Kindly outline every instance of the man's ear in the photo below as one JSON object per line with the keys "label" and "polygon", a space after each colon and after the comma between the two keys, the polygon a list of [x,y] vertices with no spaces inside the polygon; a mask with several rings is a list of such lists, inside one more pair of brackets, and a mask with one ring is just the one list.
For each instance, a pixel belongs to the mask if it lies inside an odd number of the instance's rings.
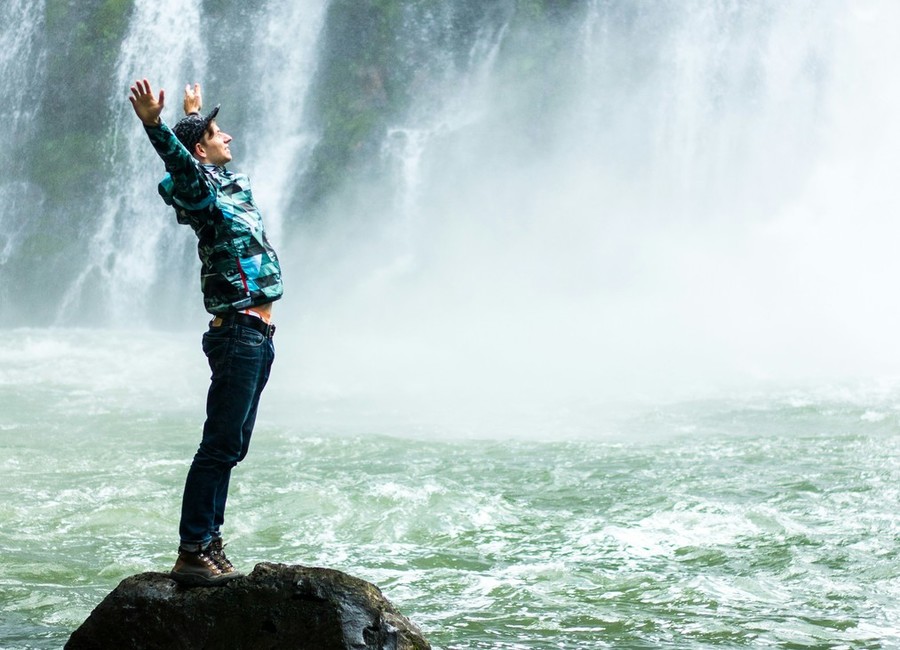
{"label": "man's ear", "polygon": [[201,143],[197,142],[194,146],[194,152],[195,157],[200,158],[205,158],[205,149]]}

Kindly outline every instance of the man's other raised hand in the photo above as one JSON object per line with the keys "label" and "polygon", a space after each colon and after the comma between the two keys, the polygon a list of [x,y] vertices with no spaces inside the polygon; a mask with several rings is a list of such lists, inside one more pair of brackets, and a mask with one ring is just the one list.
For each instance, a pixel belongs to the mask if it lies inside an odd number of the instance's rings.
{"label": "man's other raised hand", "polygon": [[195,83],[193,88],[188,84],[185,89],[183,104],[185,115],[188,115],[192,113],[199,113],[202,108],[202,102],[201,87],[199,83]]}

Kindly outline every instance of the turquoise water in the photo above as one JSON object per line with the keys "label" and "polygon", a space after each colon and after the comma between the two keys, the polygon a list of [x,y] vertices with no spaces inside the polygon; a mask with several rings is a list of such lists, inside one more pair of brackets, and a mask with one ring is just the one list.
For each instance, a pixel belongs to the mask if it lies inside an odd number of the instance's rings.
{"label": "turquoise water", "polygon": [[[235,471],[227,532],[230,555],[245,570],[260,560],[334,567],[374,582],[441,649],[533,649],[774,647],[789,648],[883,648],[900,646],[900,518],[896,515],[900,477],[900,388],[891,383],[798,389],[645,406],[578,432],[519,435],[516,428],[477,437],[418,426],[415,433],[376,413],[359,412],[353,427],[340,423],[341,403],[296,397],[296,417],[286,416],[291,374],[273,375],[272,395],[247,461]],[[0,648],[57,648],[121,579],[138,572],[168,570],[173,560],[181,484],[198,437],[205,377],[196,338],[144,333],[17,331],[0,332]]]}

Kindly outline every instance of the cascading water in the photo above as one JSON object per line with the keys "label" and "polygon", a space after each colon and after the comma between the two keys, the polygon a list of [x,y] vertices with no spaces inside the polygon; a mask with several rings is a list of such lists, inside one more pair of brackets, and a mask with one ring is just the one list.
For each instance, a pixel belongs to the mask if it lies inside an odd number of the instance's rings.
{"label": "cascading water", "polygon": [[[110,149],[110,179],[100,194],[104,203],[89,246],[90,256],[64,298],[58,312],[60,320],[68,317],[74,309],[99,306],[107,322],[117,326],[148,315],[148,298],[156,292],[176,297],[167,303],[175,307],[187,297],[196,298],[196,291],[185,291],[185,286],[196,278],[192,234],[174,226],[167,211],[162,209],[154,187],[164,173],[126,101],[128,87],[138,78],[149,78],[157,89],[166,88],[167,107],[164,117],[171,126],[181,116],[181,96],[186,80],[206,80],[209,57],[218,55],[197,35],[202,29],[201,5],[174,0],[166,3],[136,2],[118,58],[118,66],[109,97]],[[289,175],[302,168],[303,151],[309,149],[311,136],[302,133],[302,101],[314,67],[312,53],[324,13],[324,2],[271,3],[248,30],[262,46],[251,51],[257,84],[252,100],[250,127],[236,136],[251,143],[254,153],[242,164],[258,171],[257,193],[262,194],[261,204],[269,209],[272,234],[277,236],[285,203],[291,194]],[[239,111],[224,105],[220,123],[236,122]],[[205,110],[209,110],[215,97],[216,84],[206,85]],[[157,322],[177,322],[176,318],[163,316]]]}
{"label": "cascading water", "polygon": [[251,109],[252,119],[240,137],[248,142],[250,153],[245,164],[254,171],[255,193],[266,215],[267,229],[272,240],[280,241],[287,210],[296,191],[295,180],[303,174],[318,136],[308,128],[304,117],[305,102],[315,70],[315,54],[326,11],[327,0],[308,0],[304,2],[286,1],[269,3],[257,27],[254,41],[262,45],[256,49],[253,64],[258,85],[258,105]]}
{"label": "cascading water", "polygon": [[[162,175],[159,165],[154,166],[144,133],[139,130],[127,99],[128,89],[136,79],[152,78],[156,90],[167,88],[167,119],[172,125],[180,114],[182,81],[204,78],[206,54],[202,40],[190,37],[200,31],[200,5],[182,0],[156,1],[138,0],[134,6],[129,30],[122,44],[109,100],[110,150],[110,178],[99,193],[100,214],[89,248],[89,256],[60,306],[59,319],[67,318],[72,311],[87,306],[83,298],[99,293],[105,318],[115,325],[146,318],[145,295],[166,270],[181,267],[185,245],[177,246],[174,230],[159,210],[154,210],[151,201],[157,200],[152,190]],[[172,255],[174,249],[183,255]]]}
{"label": "cascading water", "polygon": [[17,157],[13,154],[14,148],[23,146],[31,134],[29,116],[40,102],[46,57],[46,51],[40,37],[43,26],[45,3],[25,0],[11,0],[0,7],[0,18],[2,26],[0,33],[0,76],[8,90],[0,111],[5,126],[0,132],[4,167],[12,165]]}
{"label": "cascading water", "polygon": [[[5,270],[8,264],[14,264],[13,259],[28,224],[23,217],[30,210],[40,210],[41,198],[39,187],[29,179],[22,165],[19,153],[26,146],[33,134],[33,126],[28,117],[40,103],[45,75],[46,50],[40,40],[45,3],[26,0],[11,0],[0,7],[0,77],[6,90],[0,106],[0,165],[4,171],[0,180],[0,270]],[[8,287],[4,286],[0,291],[0,304],[7,300]]]}
{"label": "cascading water", "polygon": [[[423,176],[423,156],[439,140],[449,138],[477,121],[486,111],[487,84],[510,20],[510,15],[504,15],[498,24],[487,23],[480,28],[461,65],[456,65],[451,53],[447,52],[432,64],[431,75],[439,82],[415,99],[405,115],[407,123],[387,128],[381,152],[398,170],[395,176],[396,195],[394,207],[404,228],[415,229],[416,215],[427,215],[428,211],[422,202],[428,198],[421,195]],[[447,39],[453,23],[445,17],[443,23],[430,16],[423,26],[411,17],[402,29],[403,33],[418,32],[422,49],[428,49],[431,43]],[[406,241],[410,246],[418,246],[415,242]],[[407,56],[418,58],[416,52]]]}

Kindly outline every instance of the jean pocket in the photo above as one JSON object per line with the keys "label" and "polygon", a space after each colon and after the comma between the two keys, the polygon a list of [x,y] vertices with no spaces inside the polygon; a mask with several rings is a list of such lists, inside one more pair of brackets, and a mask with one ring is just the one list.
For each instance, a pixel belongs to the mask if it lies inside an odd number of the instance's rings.
{"label": "jean pocket", "polygon": [[202,342],[202,348],[204,353],[210,361],[211,366],[218,360],[224,358],[227,353],[229,345],[232,339],[230,330],[232,328],[222,327],[221,328],[211,329],[203,335]]}
{"label": "jean pocket", "polygon": [[237,329],[236,339],[239,344],[251,347],[259,347],[265,342],[266,338],[263,334],[256,330],[248,327],[240,326]]}

